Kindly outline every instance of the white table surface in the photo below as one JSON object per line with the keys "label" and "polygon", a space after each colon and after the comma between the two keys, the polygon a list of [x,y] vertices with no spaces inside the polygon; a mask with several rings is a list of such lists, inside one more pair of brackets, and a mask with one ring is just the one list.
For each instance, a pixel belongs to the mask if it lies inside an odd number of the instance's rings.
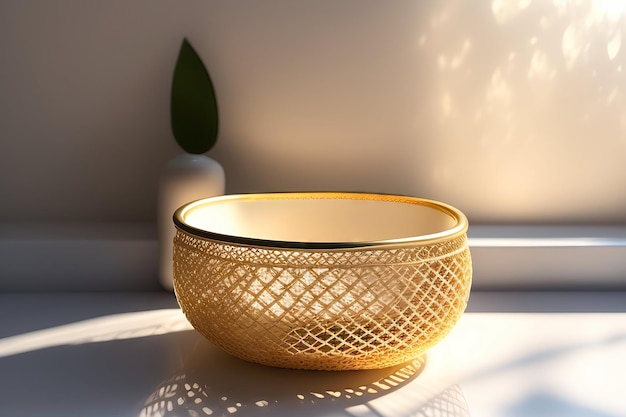
{"label": "white table surface", "polygon": [[473,293],[466,313],[448,337],[427,354],[427,359],[385,370],[345,372],[321,372],[278,369],[243,362],[220,351],[192,330],[179,310],[172,294],[155,293],[0,293],[0,416],[355,416],[395,417],[422,416],[576,416],[609,417],[626,416],[626,293]]}

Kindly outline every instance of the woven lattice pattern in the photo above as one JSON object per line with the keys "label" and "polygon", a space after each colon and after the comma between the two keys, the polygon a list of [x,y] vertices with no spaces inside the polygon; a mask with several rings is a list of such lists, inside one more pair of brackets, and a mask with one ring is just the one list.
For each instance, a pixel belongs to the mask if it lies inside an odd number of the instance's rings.
{"label": "woven lattice pattern", "polygon": [[450,240],[422,246],[367,249],[332,250],[276,249],[229,244],[196,237],[179,230],[175,238],[174,257],[174,285],[179,304],[194,327],[210,340],[232,354],[243,359],[279,367],[332,370],[381,368],[398,364],[417,357],[442,339],[451,329],[465,309],[471,285],[471,260],[465,234]]}

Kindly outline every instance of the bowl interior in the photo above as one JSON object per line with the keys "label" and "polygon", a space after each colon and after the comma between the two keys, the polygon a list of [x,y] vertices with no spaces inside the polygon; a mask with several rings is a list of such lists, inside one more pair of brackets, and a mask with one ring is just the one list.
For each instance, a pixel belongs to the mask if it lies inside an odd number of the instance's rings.
{"label": "bowl interior", "polygon": [[432,201],[406,197],[372,194],[330,193],[277,193],[275,194],[233,195],[200,200],[181,207],[175,216],[179,223],[195,232],[280,242],[345,242],[350,243],[396,241],[411,239],[426,239],[458,232],[464,225],[464,216],[451,207]]}

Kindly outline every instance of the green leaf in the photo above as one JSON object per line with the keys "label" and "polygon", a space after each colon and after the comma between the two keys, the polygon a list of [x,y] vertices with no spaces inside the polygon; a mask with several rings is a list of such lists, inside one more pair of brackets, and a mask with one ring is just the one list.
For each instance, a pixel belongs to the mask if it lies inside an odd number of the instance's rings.
{"label": "green leaf", "polygon": [[178,144],[188,153],[199,154],[207,152],[216,144],[218,132],[218,115],[216,98],[213,86],[209,74],[202,61],[188,41],[184,38],[179,52],[173,76],[170,107],[172,132]]}

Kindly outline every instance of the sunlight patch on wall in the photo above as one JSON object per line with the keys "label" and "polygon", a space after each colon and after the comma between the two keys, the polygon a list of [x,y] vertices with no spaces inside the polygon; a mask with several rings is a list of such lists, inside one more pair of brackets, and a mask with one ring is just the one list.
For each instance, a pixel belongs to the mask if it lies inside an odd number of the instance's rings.
{"label": "sunlight patch on wall", "polygon": [[420,57],[433,69],[433,83],[427,87],[433,98],[430,110],[434,140],[430,143],[420,142],[416,151],[429,154],[429,169],[423,163],[417,168],[423,193],[461,206],[472,220],[479,222],[525,221],[539,217],[544,222],[568,222],[583,219],[601,219],[606,222],[623,215],[626,195],[614,191],[622,188],[626,164],[619,158],[626,153],[626,82],[623,71],[626,59],[622,46],[622,34],[626,27],[626,1],[586,0],[493,0],[490,5],[479,8],[456,1],[441,2],[427,27],[420,30],[417,37]]}

